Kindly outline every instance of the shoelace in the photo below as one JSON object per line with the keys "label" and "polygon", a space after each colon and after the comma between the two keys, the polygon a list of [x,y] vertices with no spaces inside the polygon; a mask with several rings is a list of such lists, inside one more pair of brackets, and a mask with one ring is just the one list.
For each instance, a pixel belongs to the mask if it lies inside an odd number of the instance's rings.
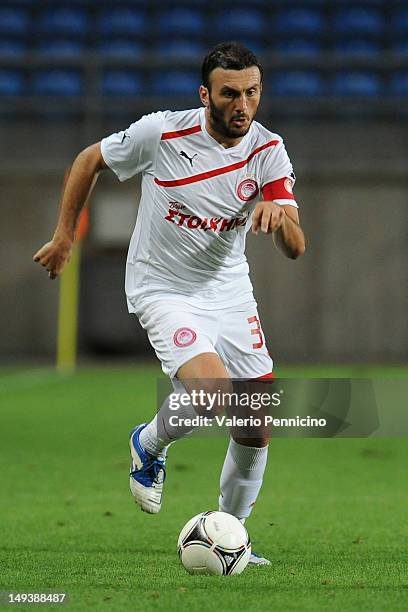
{"label": "shoelace", "polygon": [[158,483],[160,472],[163,472],[163,483],[166,477],[166,471],[163,463],[157,460],[155,460],[145,468],[149,470],[149,476],[153,476],[153,482]]}
{"label": "shoelace", "polygon": [[164,464],[160,461],[155,458],[152,458],[152,461],[143,466],[141,470],[135,470],[131,472],[131,475],[134,475],[140,471],[147,475],[151,480],[157,484],[160,472],[163,472],[163,483],[166,477],[166,472]]}

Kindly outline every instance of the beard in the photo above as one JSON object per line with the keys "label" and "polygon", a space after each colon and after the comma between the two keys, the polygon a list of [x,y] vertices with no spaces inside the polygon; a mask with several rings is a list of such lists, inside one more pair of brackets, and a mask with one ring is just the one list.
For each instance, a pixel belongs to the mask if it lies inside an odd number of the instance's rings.
{"label": "beard", "polygon": [[[250,120],[248,126],[234,126],[225,119],[223,111],[215,105],[210,94],[209,99],[209,116],[212,128],[220,135],[231,139],[241,138],[247,134],[251,126],[253,119]],[[242,114],[231,117],[231,120],[242,117],[248,118],[248,116]]]}

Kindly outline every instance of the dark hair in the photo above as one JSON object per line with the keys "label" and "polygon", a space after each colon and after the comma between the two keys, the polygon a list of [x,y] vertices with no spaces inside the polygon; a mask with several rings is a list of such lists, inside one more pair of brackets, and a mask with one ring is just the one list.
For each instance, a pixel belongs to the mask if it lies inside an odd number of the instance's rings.
{"label": "dark hair", "polygon": [[234,42],[224,42],[217,45],[205,56],[202,66],[202,84],[209,89],[209,74],[216,68],[222,68],[226,70],[241,70],[249,67],[256,66],[259,68],[262,82],[263,76],[263,69],[254,53],[240,43]]}

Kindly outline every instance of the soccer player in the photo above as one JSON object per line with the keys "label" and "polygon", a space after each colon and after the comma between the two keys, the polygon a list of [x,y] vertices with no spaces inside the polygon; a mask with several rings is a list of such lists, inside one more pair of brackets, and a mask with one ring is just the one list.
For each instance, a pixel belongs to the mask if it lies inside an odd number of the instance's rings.
{"label": "soccer player", "polygon": [[[34,255],[34,259],[47,269],[50,278],[58,277],[70,257],[78,216],[94,185],[100,171],[110,168],[122,182],[140,173],[142,177],[142,190],[137,222],[128,251],[125,286],[129,312],[137,315],[167,375],[171,378],[176,389],[204,389],[209,392],[228,388],[230,379],[265,380],[272,378],[272,361],[266,347],[244,253],[246,232],[272,234],[277,246],[290,258],[295,259],[304,253],[305,243],[293,190],[295,176],[281,137],[273,133],[254,120],[262,92],[263,70],[255,55],[239,43],[220,43],[204,58],[199,93],[203,107],[191,110],[157,112],[144,116],[125,130],[111,135],[79,153],[74,162],[63,194],[58,222],[53,238]],[[137,426],[130,435],[131,460],[130,485],[133,496],[144,511],[157,514],[161,506],[167,448],[173,442],[188,434],[192,428],[179,424],[198,413],[192,403],[179,408],[177,425],[170,425],[169,404],[166,400],[151,422]],[[219,509],[234,515],[244,522],[250,514],[260,490],[267,459],[268,437],[255,431],[251,437],[232,436],[221,472]],[[269,564],[267,559],[253,555],[250,561],[255,564]]]}

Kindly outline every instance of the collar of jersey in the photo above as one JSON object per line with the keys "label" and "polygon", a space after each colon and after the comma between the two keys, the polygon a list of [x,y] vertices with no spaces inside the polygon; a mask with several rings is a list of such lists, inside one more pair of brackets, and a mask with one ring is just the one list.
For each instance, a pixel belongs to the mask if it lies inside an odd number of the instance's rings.
{"label": "collar of jersey", "polygon": [[207,139],[215,146],[220,153],[227,155],[233,154],[240,153],[249,137],[254,127],[254,123],[252,123],[250,128],[246,135],[242,139],[238,144],[232,147],[227,148],[223,147],[220,143],[209,134],[206,128],[205,109],[203,106],[200,110],[200,121],[202,132]]}

